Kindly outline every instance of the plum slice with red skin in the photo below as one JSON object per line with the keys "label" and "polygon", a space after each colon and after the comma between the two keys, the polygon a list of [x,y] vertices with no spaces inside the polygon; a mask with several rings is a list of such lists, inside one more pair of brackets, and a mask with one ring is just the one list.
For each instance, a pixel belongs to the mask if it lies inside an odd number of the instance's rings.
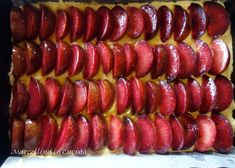
{"label": "plum slice with red skin", "polygon": [[14,45],[12,49],[12,60],[13,68],[12,73],[14,77],[14,78],[18,78],[22,75],[24,74],[26,67],[26,60],[25,56],[24,51],[22,48],[16,45]]}
{"label": "plum slice with red skin", "polygon": [[159,86],[153,82],[148,81],[147,83],[146,81],[146,105],[145,110],[147,114],[156,112],[158,108],[160,99],[159,94],[160,96]]}
{"label": "plum slice with red skin", "polygon": [[55,33],[56,39],[57,41],[62,39],[68,34],[69,30],[69,20],[68,15],[66,11],[62,9],[58,9],[56,12],[56,20]]}
{"label": "plum slice with red skin", "polygon": [[126,58],[126,65],[125,74],[128,75],[135,69],[137,58],[135,50],[133,46],[127,43],[126,43],[123,45]]}
{"label": "plum slice with red skin", "polygon": [[92,114],[100,111],[101,102],[100,98],[101,100],[100,91],[98,85],[92,81],[89,81],[88,86],[88,90],[87,105],[87,112],[88,114]]}
{"label": "plum slice with red skin", "polygon": [[11,136],[11,149],[12,151],[17,150],[22,150],[24,146],[24,128],[25,126],[24,121],[23,121],[19,119],[13,119],[12,123]]}
{"label": "plum slice with red skin", "polygon": [[126,59],[125,52],[123,46],[117,43],[115,44],[114,45],[112,49],[114,58],[113,73],[113,77],[115,78],[120,77],[124,75],[125,75]]}

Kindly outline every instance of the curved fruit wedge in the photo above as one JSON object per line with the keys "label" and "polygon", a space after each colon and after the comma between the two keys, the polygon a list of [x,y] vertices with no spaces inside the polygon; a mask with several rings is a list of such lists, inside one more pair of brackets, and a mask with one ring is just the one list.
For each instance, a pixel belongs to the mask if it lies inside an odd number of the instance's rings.
{"label": "curved fruit wedge", "polygon": [[192,36],[192,38],[196,39],[200,37],[206,32],[207,20],[206,14],[204,10],[199,4],[195,3],[191,3],[191,4],[188,8],[189,13],[191,20]]}
{"label": "curved fruit wedge", "polygon": [[86,27],[84,31],[83,41],[85,42],[89,42],[90,41],[96,36],[98,28],[99,22],[99,17],[96,11],[93,9],[89,7],[86,7],[85,12],[85,20],[86,18],[85,22],[86,24],[85,28]]}
{"label": "curved fruit wedge", "polygon": [[216,103],[213,109],[215,111],[222,111],[228,108],[232,102],[233,100],[233,87],[231,81],[229,80],[225,77],[221,75],[217,75],[219,76],[216,76],[215,80],[214,80],[216,87],[217,94]]}
{"label": "curved fruit wedge", "polygon": [[147,83],[146,81],[146,106],[145,110],[147,114],[156,112],[158,108],[159,104],[160,95],[159,86],[156,84],[152,82],[148,81]]}
{"label": "curved fruit wedge", "polygon": [[29,118],[34,118],[38,116],[43,113],[46,106],[46,94],[45,90],[43,86],[38,80],[33,77],[31,77],[28,88],[29,94],[29,98],[27,114]]}
{"label": "curved fruit wedge", "polygon": [[128,108],[129,108],[131,100],[131,86],[128,80],[124,79],[125,78],[122,78],[118,79],[116,86],[117,94],[117,113],[120,114],[124,113]]}
{"label": "curved fruit wedge", "polygon": [[139,37],[142,33],[144,29],[144,18],[142,12],[138,8],[134,7],[129,7],[129,5],[126,9],[126,10],[128,17],[128,26],[127,35],[131,38],[135,38]]}
{"label": "curved fruit wedge", "polygon": [[187,82],[186,89],[187,87],[188,103],[188,107],[190,112],[194,112],[199,110],[202,103],[202,94],[201,87],[198,82],[194,79],[193,78],[189,78]]}
{"label": "curved fruit wedge", "polygon": [[113,28],[112,32],[110,36],[110,38],[112,41],[116,41],[122,38],[126,32],[127,31],[128,23],[128,17],[126,11],[120,6],[116,6],[114,7],[113,7],[111,11],[113,15]]}
{"label": "curved fruit wedge", "polygon": [[105,144],[106,146],[108,136],[106,135],[108,134],[107,127],[105,120],[101,115],[96,114],[92,116],[90,121],[91,129],[91,142],[90,147],[92,151],[98,151],[104,148]]}
{"label": "curved fruit wedge", "polygon": [[210,74],[215,75],[219,74],[223,72],[227,69],[228,66],[230,61],[230,54],[229,50],[227,46],[223,41],[219,39],[214,39],[211,44],[212,53],[212,65],[209,71]]}
{"label": "curved fruit wedge", "polygon": [[141,8],[144,18],[144,36],[145,40],[149,40],[154,37],[157,33],[159,23],[158,18],[157,11],[153,6],[149,5],[143,5]]}
{"label": "curved fruit wedge", "polygon": [[218,37],[224,34],[228,28],[230,24],[230,21],[229,16],[226,10],[221,4],[214,2],[205,2],[204,5],[204,9],[206,13],[207,19],[208,17],[207,31],[209,35],[210,36],[214,38]]}
{"label": "curved fruit wedge", "polygon": [[69,30],[69,20],[68,15],[65,10],[60,9],[56,11],[56,20],[55,33],[56,39],[57,41],[62,39],[68,34]]}
{"label": "curved fruit wedge", "polygon": [[123,46],[119,44],[116,43],[116,45],[115,43],[112,49],[114,58],[113,75],[114,79],[115,78],[123,76],[125,73],[126,62],[126,58]]}
{"label": "curved fruit wedge", "polygon": [[136,72],[136,77],[142,77],[146,75],[151,69],[153,63],[154,57],[152,49],[150,45],[146,41],[142,40],[140,41],[139,41],[135,44],[135,48],[137,59],[135,70]]}
{"label": "curved fruit wedge", "polygon": [[162,116],[158,114],[155,117],[154,121],[154,125],[156,130],[156,141],[154,149],[156,153],[158,153],[162,154],[167,152],[170,148],[172,144],[172,131],[171,126],[168,121],[167,119],[166,119]]}
{"label": "curved fruit wedge", "polygon": [[88,114],[92,114],[100,111],[100,101],[101,103],[100,96],[100,92],[99,88],[94,82],[90,81],[89,82],[88,87],[88,91],[87,106],[87,112]]}
{"label": "curved fruit wedge", "polygon": [[11,137],[11,149],[12,151],[17,150],[22,150],[24,146],[24,128],[25,126],[24,121],[23,121],[19,119],[14,119],[12,124]]}
{"label": "curved fruit wedge", "polygon": [[164,5],[159,8],[158,13],[160,24],[160,37],[162,42],[166,42],[170,37],[173,31],[174,20],[173,15],[171,11],[167,6]]}
{"label": "curved fruit wedge", "polygon": [[40,26],[40,30],[39,35],[41,40],[44,40],[50,37],[50,35],[54,32],[56,21],[55,15],[54,14],[49,7],[46,6],[42,4],[40,4],[41,19]]}
{"label": "curved fruit wedge", "polygon": [[131,155],[135,155],[137,153],[139,145],[139,131],[135,123],[130,119],[126,117],[125,119],[124,117],[124,135],[123,148],[123,152],[126,154]]}
{"label": "curved fruit wedge", "polygon": [[136,123],[138,127],[140,136],[139,143],[139,152],[144,154],[151,153],[154,148],[156,140],[156,131],[153,122],[145,115],[139,115],[137,119],[137,123]]}
{"label": "curved fruit wedge", "polygon": [[47,98],[47,112],[50,113],[56,110],[60,102],[62,94],[62,87],[58,80],[49,77],[45,80],[45,84],[44,85]]}
{"label": "curved fruit wedge", "polygon": [[216,151],[223,153],[228,152],[232,149],[233,145],[233,130],[232,126],[227,118],[223,115],[219,113],[212,113],[212,115],[211,117],[215,124],[216,130],[216,136],[215,141],[213,147],[214,147]]}
{"label": "curved fruit wedge", "polygon": [[87,91],[88,93],[87,89],[87,85],[84,81],[80,81],[78,80],[74,82],[74,85],[76,94],[75,101],[73,105],[72,112],[73,115],[75,115],[81,112],[83,112],[81,111],[85,108],[87,101],[87,96],[88,98]]}
{"label": "curved fruit wedge", "polygon": [[99,15],[99,20],[100,18],[99,22],[100,21],[98,30],[97,35],[97,39],[100,40],[106,40],[110,35],[113,29],[113,15],[111,11],[108,7],[104,6],[101,6],[97,11],[97,12]]}
{"label": "curved fruit wedge", "polygon": [[194,146],[194,150],[198,152],[205,152],[211,149],[215,141],[216,135],[216,128],[215,124],[212,119],[205,115],[199,115],[196,120],[198,127],[198,135]]}
{"label": "curved fruit wedge", "polygon": [[11,32],[14,42],[19,42],[25,39],[26,29],[26,22],[25,18],[24,13],[21,8],[17,7],[12,7],[10,14],[10,24]]}
{"label": "curved fruit wedge", "polygon": [[194,75],[197,76],[203,75],[207,73],[210,69],[212,64],[212,51],[210,47],[207,43],[202,41],[198,39],[196,41],[196,62],[195,71]]}
{"label": "curved fruit wedge", "polygon": [[83,73],[84,78],[89,78],[87,79],[94,77],[96,74],[98,72],[100,63],[99,60],[100,59],[99,56],[97,49],[92,43],[87,43],[85,46],[85,63]]}
{"label": "curved fruit wedge", "polygon": [[126,67],[125,71],[126,75],[129,75],[134,69],[136,65],[136,56],[137,58],[135,50],[133,46],[127,43],[125,43],[123,47],[124,47],[125,54],[126,58]]}
{"label": "curved fruit wedge", "polygon": [[114,61],[114,57],[112,51],[108,46],[107,44],[101,41],[97,44],[97,50],[98,50],[101,61],[102,66],[103,70],[103,72],[107,75],[113,68]]}
{"label": "curved fruit wedge", "polygon": [[117,116],[113,116],[112,114],[110,121],[109,119],[108,136],[109,134],[108,139],[108,148],[112,151],[113,151],[117,150],[121,148],[123,144],[124,134],[124,126],[122,121]]}
{"label": "curved fruit wedge", "polygon": [[84,14],[82,12],[79,8],[72,6],[71,5],[68,9],[69,13],[68,14],[70,22],[70,41],[72,42],[76,40],[80,37],[81,37],[84,30],[85,22]]}
{"label": "curved fruit wedge", "polygon": [[99,80],[98,83],[99,88],[100,92],[101,110],[101,112],[105,112],[110,109],[110,108],[112,105],[114,101],[115,95],[115,91],[113,86],[112,83],[111,83],[107,80]]}
{"label": "curved fruit wedge", "polygon": [[46,41],[42,41],[41,44],[42,59],[41,68],[42,75],[45,75],[51,72],[53,69],[55,65],[56,59],[56,53],[57,55],[56,47],[52,42],[45,40]]}
{"label": "curved fruit wedge", "polygon": [[24,74],[26,67],[26,60],[25,56],[24,51],[21,47],[14,45],[12,49],[12,60],[13,68],[12,73],[15,79],[16,78],[17,78]]}
{"label": "curved fruit wedge", "polygon": [[175,21],[174,26],[174,40],[178,42],[182,41],[189,35],[190,31],[190,20],[189,15],[186,10],[184,10],[181,6],[177,5],[175,5],[174,10]]}
{"label": "curved fruit wedge", "polygon": [[84,65],[85,59],[85,53],[83,49],[84,48],[82,48],[78,45],[77,44],[73,44],[71,47],[71,59],[70,64],[68,70],[68,74],[69,76],[73,76],[77,74],[82,71]]}
{"label": "curved fruit wedge", "polygon": [[213,80],[207,76],[204,75],[202,78],[202,85],[201,89],[202,93],[202,102],[199,112],[202,113],[206,113],[211,111],[215,105],[216,103],[216,99],[217,95],[216,86]]}
{"label": "curved fruit wedge", "polygon": [[172,114],[174,112],[176,105],[176,99],[174,91],[168,83],[163,81],[160,81],[159,84],[160,95],[159,110],[162,115],[165,116]]}

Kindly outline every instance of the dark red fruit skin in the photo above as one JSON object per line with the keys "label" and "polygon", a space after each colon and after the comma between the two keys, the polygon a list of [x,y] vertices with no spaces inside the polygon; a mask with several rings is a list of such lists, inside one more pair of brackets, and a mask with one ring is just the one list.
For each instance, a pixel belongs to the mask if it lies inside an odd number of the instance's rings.
{"label": "dark red fruit skin", "polygon": [[60,9],[56,11],[56,20],[55,33],[56,39],[57,41],[62,39],[68,34],[69,30],[69,20],[68,15],[65,10]]}
{"label": "dark red fruit skin", "polygon": [[148,81],[147,83],[146,81],[146,103],[145,110],[147,114],[156,112],[158,108],[160,99],[160,95],[159,86],[153,82]]}
{"label": "dark red fruit skin", "polygon": [[19,119],[13,119],[12,123],[11,136],[11,148],[12,152],[15,150],[22,150],[24,146],[24,121],[23,121]]}
{"label": "dark red fruit skin", "polygon": [[128,75],[135,69],[136,63],[136,54],[135,50],[133,46],[127,43],[126,42],[123,46],[124,48],[126,59],[126,65],[125,74]]}
{"label": "dark red fruit skin", "polygon": [[114,45],[114,46],[112,50],[113,52],[114,60],[113,73],[113,77],[115,78],[123,76],[125,74],[126,60],[125,52],[123,46],[117,43],[115,44]]}
{"label": "dark red fruit skin", "polygon": [[16,45],[14,45],[12,49],[12,58],[13,68],[12,73],[14,77],[14,78],[18,78],[22,75],[24,74],[26,67],[26,60],[24,52],[22,48]]}
{"label": "dark red fruit skin", "polygon": [[88,90],[87,105],[87,113],[90,114],[96,113],[100,111],[100,101],[101,103],[100,96],[100,92],[99,88],[96,83],[92,82],[94,81],[89,81],[88,86]]}
{"label": "dark red fruit skin", "polygon": [[171,11],[167,6],[164,5],[162,6],[158,9],[158,15],[160,22],[160,37],[162,42],[166,42],[170,37],[173,31],[174,20],[173,15]]}

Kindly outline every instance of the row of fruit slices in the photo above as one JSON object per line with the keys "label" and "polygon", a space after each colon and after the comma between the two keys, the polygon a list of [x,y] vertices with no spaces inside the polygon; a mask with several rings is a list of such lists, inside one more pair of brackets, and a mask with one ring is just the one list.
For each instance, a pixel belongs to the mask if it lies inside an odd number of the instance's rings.
{"label": "row of fruit slices", "polygon": [[13,38],[16,43],[25,40],[32,40],[39,35],[40,39],[44,40],[50,37],[55,32],[56,41],[62,39],[70,32],[70,37],[71,41],[75,41],[84,34],[83,39],[84,42],[88,42],[97,37],[98,40],[104,40],[109,39],[113,41],[116,41],[122,38],[126,32],[129,37],[134,38],[138,38],[145,31],[145,40],[148,40],[154,37],[157,33],[158,28],[160,27],[160,36],[162,41],[164,42],[168,40],[174,31],[174,41],[183,41],[189,34],[192,28],[192,37],[196,39],[201,36],[207,31],[209,35],[213,38],[223,35],[229,27],[230,23],[229,17],[227,12],[221,4],[214,2],[205,2],[203,9],[199,4],[193,3],[188,8],[189,13],[179,5],[174,6],[174,15],[167,6],[161,6],[158,10],[154,7],[150,5],[144,5],[139,8],[133,7],[127,7],[125,11],[121,6],[116,6],[110,9],[104,6],[100,7],[97,11],[89,7],[85,9],[84,13],[79,9],[73,6],[69,7],[67,10],[60,9],[56,11],[56,17],[54,14],[49,8],[44,5],[40,5],[40,12],[34,7],[30,5],[25,5],[23,9],[16,7],[12,8],[11,13],[11,29]]}
{"label": "row of fruit slices", "polygon": [[14,116],[19,116],[26,111],[29,118],[35,118],[42,114],[45,110],[49,113],[54,112],[57,116],[61,117],[69,114],[76,115],[82,112],[86,107],[86,113],[89,115],[99,112],[104,113],[108,112],[112,106],[116,97],[116,107],[118,115],[125,113],[130,106],[133,114],[139,114],[144,113],[149,114],[159,111],[163,116],[167,116],[173,114],[180,116],[188,111],[193,112],[198,111],[203,114],[213,111],[218,112],[222,111],[228,108],[233,99],[233,88],[231,83],[225,76],[217,75],[214,81],[206,75],[202,77],[202,86],[193,78],[188,79],[186,84],[178,80],[171,84],[164,81],[154,82],[144,82],[137,78],[132,78],[129,80],[121,78],[116,81],[116,88],[107,80],[100,80],[96,82],[92,81],[86,82],[80,80],[73,82],[68,78],[63,86],[54,78],[47,78],[43,87],[39,81],[32,77],[29,83],[28,91],[23,83],[19,81],[16,81],[13,87],[13,100],[11,106],[11,114]]}
{"label": "row of fruit slices", "polygon": [[80,73],[83,69],[83,77],[87,79],[93,78],[97,74],[101,63],[104,74],[109,74],[112,70],[114,78],[130,75],[134,70],[136,77],[143,77],[151,71],[151,77],[154,79],[161,75],[165,74],[169,82],[177,78],[186,78],[192,75],[199,76],[208,72],[213,75],[219,74],[226,70],[230,61],[230,54],[227,46],[221,39],[216,39],[212,41],[211,46],[200,40],[196,40],[196,52],[187,44],[183,42],[178,43],[177,47],[169,44],[152,46],[147,42],[143,40],[137,41],[134,46],[126,43],[123,45],[116,43],[109,47],[105,42],[100,42],[96,45],[89,43],[85,43],[85,49],[74,43],[71,47],[66,43],[62,41],[57,42],[56,46],[51,42],[46,40],[41,42],[41,47],[33,42],[25,42],[23,49],[19,46],[14,45],[12,54],[13,66],[13,74],[16,79],[21,76],[26,72],[27,75],[31,75],[39,70],[40,66],[42,75],[46,75],[55,69],[55,76],[61,75],[68,70],[68,74],[70,77]]}
{"label": "row of fruit slices", "polygon": [[153,121],[146,115],[138,115],[135,121],[127,117],[121,118],[117,116],[111,116],[109,120],[105,120],[102,115],[97,114],[93,114],[88,121],[84,116],[79,115],[75,118],[72,116],[68,116],[64,117],[60,126],[58,126],[56,120],[52,117],[48,115],[42,115],[39,119],[35,120],[28,119],[24,121],[15,118],[12,123],[12,151],[21,149],[30,150],[35,150],[39,154],[45,154],[53,149],[55,154],[64,154],[69,151],[73,151],[73,154],[86,154],[88,147],[93,151],[101,151],[106,145],[112,151],[119,151],[122,149],[125,154],[134,155],[138,151],[145,154],[154,152],[157,153],[166,153],[171,149],[174,151],[178,151],[187,149],[193,146],[194,151],[203,152],[209,151],[213,148],[218,152],[228,152],[232,149],[233,141],[233,130],[231,125],[226,117],[219,113],[212,113],[211,118],[204,114],[198,115],[196,120],[191,114],[187,113],[179,117],[171,116],[169,118],[165,118],[159,114],[155,115]]}

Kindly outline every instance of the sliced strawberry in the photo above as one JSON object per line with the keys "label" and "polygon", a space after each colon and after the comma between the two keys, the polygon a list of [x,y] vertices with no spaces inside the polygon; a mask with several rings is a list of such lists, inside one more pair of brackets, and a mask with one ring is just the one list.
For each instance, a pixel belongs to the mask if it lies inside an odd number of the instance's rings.
{"label": "sliced strawberry", "polygon": [[129,75],[134,69],[136,65],[136,54],[135,50],[133,46],[127,43],[125,43],[123,47],[124,47],[125,54],[126,58],[126,71],[125,69],[126,75]]}
{"label": "sliced strawberry", "polygon": [[72,114],[76,115],[77,114],[81,112],[83,112],[81,111],[85,108],[87,101],[87,85],[84,81],[80,81],[78,80],[74,82],[75,89],[76,95],[75,101],[72,109]]}
{"label": "sliced strawberry", "polygon": [[83,49],[84,48],[82,48],[78,45],[77,44],[73,44],[71,47],[71,58],[70,65],[68,69],[68,74],[69,76],[73,76],[77,74],[82,71],[85,60],[85,53]]}
{"label": "sliced strawberry", "polygon": [[19,42],[24,40],[25,39],[26,29],[26,22],[24,13],[21,8],[17,7],[12,7],[10,14],[10,22],[11,32],[14,42]]}
{"label": "sliced strawberry", "polygon": [[12,73],[15,79],[16,78],[17,78],[24,74],[26,67],[26,61],[24,52],[22,48],[18,46],[14,45],[12,49],[12,60],[13,68]]}
{"label": "sliced strawberry", "polygon": [[135,155],[137,153],[139,145],[139,131],[135,123],[130,119],[126,117],[125,119],[124,117],[124,133],[123,148],[123,152],[126,154],[131,155]]}
{"label": "sliced strawberry", "polygon": [[85,46],[85,63],[83,73],[84,78],[89,78],[87,79],[94,77],[98,71],[99,69],[100,62],[99,61],[99,55],[96,47],[91,43],[87,43]]}
{"label": "sliced strawberry", "polygon": [[151,153],[154,148],[156,140],[156,131],[153,122],[145,115],[139,115],[137,119],[137,124],[139,131],[140,135],[139,144],[139,152],[144,154]]}
{"label": "sliced strawberry", "polygon": [[162,115],[157,114],[155,117],[154,121],[154,125],[156,130],[156,141],[154,149],[156,153],[158,153],[162,154],[167,152],[171,146],[172,144],[172,130],[171,126],[168,121],[169,120],[165,119]]}
{"label": "sliced strawberry", "polygon": [[108,148],[112,151],[113,151],[117,150],[121,148],[123,144],[124,134],[124,126],[122,121],[116,116],[112,115],[110,120],[109,121],[108,136],[109,134],[108,138],[109,136],[108,143]]}
{"label": "sliced strawberry", "polygon": [[100,111],[100,92],[99,88],[94,82],[90,81],[89,80],[88,89],[87,105],[87,112],[88,114],[92,114]]}
{"label": "sliced strawberry", "polygon": [[56,39],[57,41],[62,39],[68,34],[69,30],[69,20],[68,15],[65,10],[60,9],[56,11],[56,20],[55,33]]}
{"label": "sliced strawberry", "polygon": [[206,32],[207,20],[206,14],[204,10],[199,4],[195,3],[191,3],[191,4],[188,8],[189,13],[191,20],[192,36],[192,38],[196,39],[200,37]]}
{"label": "sliced strawberry", "polygon": [[11,149],[12,151],[17,150],[22,150],[24,146],[24,125],[25,127],[24,121],[23,121],[19,119],[13,119],[13,121],[11,133]]}
{"label": "sliced strawberry", "polygon": [[160,24],[160,37],[162,42],[166,42],[170,37],[173,31],[174,20],[173,15],[171,11],[167,6],[164,5],[159,8],[158,13]]}
{"label": "sliced strawberry", "polygon": [[62,89],[62,95],[60,104],[57,112],[57,116],[64,116],[68,114],[71,110],[73,106],[75,99],[76,94],[75,91],[75,87],[72,81],[68,78],[67,78],[64,85]]}
{"label": "sliced strawberry", "polygon": [[56,47],[52,42],[45,40],[46,41],[42,41],[41,44],[42,59],[41,68],[42,75],[45,75],[51,72],[53,69],[55,65],[56,59]]}
{"label": "sliced strawberry", "polygon": [[190,31],[190,20],[189,15],[186,10],[184,10],[181,6],[177,5],[175,5],[174,10],[175,21],[174,26],[174,40],[178,42],[182,41],[189,35]]}
{"label": "sliced strawberry", "polygon": [[215,141],[213,147],[214,147],[216,151],[223,153],[231,151],[233,147],[233,129],[231,124],[227,118],[223,115],[219,113],[212,113],[212,115],[211,117],[215,124],[216,128],[216,136]]}
{"label": "sliced strawberry", "polygon": [[139,41],[135,44],[135,48],[137,59],[135,70],[136,70],[136,77],[142,77],[146,75],[151,69],[153,62],[154,57],[153,52],[151,47],[148,43],[148,42],[141,40],[143,41]]}
{"label": "sliced strawberry", "polygon": [[224,42],[220,39],[216,39],[211,42],[212,55],[212,65],[209,71],[210,74],[215,75],[219,74],[223,72],[227,69],[228,66],[230,61],[230,52],[225,42]]}
{"label": "sliced strawberry", "polygon": [[191,47],[187,44],[183,42],[182,42],[178,44],[177,50],[179,55],[180,61],[180,68],[179,77],[184,78],[189,77],[194,73],[195,69],[196,61],[196,57],[195,53]]}
{"label": "sliced strawberry", "polygon": [[84,31],[83,41],[85,42],[89,42],[90,41],[96,36],[98,28],[99,22],[99,16],[97,12],[93,9],[89,7],[86,7],[85,12],[85,20],[86,18],[85,22],[86,24],[85,28],[86,27]]}
{"label": "sliced strawberry", "polygon": [[113,67],[114,59],[112,51],[108,46],[107,44],[101,41],[101,43],[100,41],[97,45],[97,50],[98,50],[101,61],[102,66],[103,70],[103,71],[106,75],[111,71]]}
{"label": "sliced strawberry", "polygon": [[126,10],[128,17],[128,26],[127,35],[131,38],[135,38],[139,37],[142,33],[144,29],[144,18],[142,12],[138,8],[134,7],[129,7],[129,5],[126,9]]}
{"label": "sliced strawberry", "polygon": [[129,107],[130,106],[131,98],[131,86],[128,80],[124,79],[125,78],[122,78],[118,79],[116,86],[117,94],[117,113],[120,114],[124,113]]}
{"label": "sliced strawberry", "polygon": [[226,10],[221,4],[214,2],[205,2],[204,5],[204,9],[206,13],[207,19],[208,17],[207,31],[209,35],[210,36],[214,38],[218,37],[224,34],[228,28],[230,24],[230,21],[229,16]]}
{"label": "sliced strawberry", "polygon": [[112,50],[113,52],[114,60],[113,75],[114,78],[120,77],[124,75],[125,73],[126,62],[126,58],[123,46],[119,44],[115,43],[117,44],[114,44],[114,46]]}
{"label": "sliced strawberry", "polygon": [[56,110],[60,102],[62,94],[62,87],[58,80],[54,79],[56,78],[50,78],[50,77],[45,80],[45,84],[44,85],[47,98],[47,112],[50,113]]}
{"label": "sliced strawberry", "polygon": [[54,31],[56,22],[56,19],[54,14],[49,7],[46,6],[42,4],[40,4],[41,19],[40,30],[40,39],[43,40],[49,38]]}
{"label": "sliced strawberry", "polygon": [[85,22],[84,14],[82,12],[79,8],[72,6],[71,5],[68,9],[69,13],[68,12],[70,23],[70,41],[72,42],[76,40],[80,37],[81,37],[84,30]]}
{"label": "sliced strawberry", "polygon": [[213,80],[209,77],[204,75],[202,79],[202,85],[201,89],[202,93],[202,102],[199,112],[202,113],[206,113],[211,111],[215,105],[216,103],[216,99],[217,95],[216,86]]}
{"label": "sliced strawberry", "polygon": [[153,6],[149,5],[143,5],[141,8],[144,18],[144,31],[145,35],[144,36],[145,40],[149,40],[154,37],[157,33],[159,22],[158,18],[157,11]]}
{"label": "sliced strawberry", "polygon": [[198,127],[198,135],[196,141],[194,145],[194,150],[198,152],[205,152],[211,149],[215,141],[216,135],[216,128],[215,124],[211,118],[205,115],[199,115],[196,120]]}
{"label": "sliced strawberry", "polygon": [[160,95],[159,110],[162,115],[166,116],[172,114],[174,112],[176,105],[176,99],[174,91],[168,83],[163,81],[160,81],[159,84]]}
{"label": "sliced strawberry", "polygon": [[198,39],[196,41],[196,64],[195,71],[194,75],[197,76],[203,75],[207,73],[210,69],[212,64],[212,51],[210,47],[207,43],[202,41]]}
{"label": "sliced strawberry", "polygon": [[160,102],[159,98],[160,94],[159,87],[158,85],[154,83],[149,81],[150,82],[146,82],[146,95],[147,93],[146,100],[146,106],[145,111],[148,113],[153,113],[157,111],[159,104],[159,100]]}
{"label": "sliced strawberry", "polygon": [[113,29],[113,15],[111,11],[108,7],[104,6],[101,6],[97,11],[97,12],[99,15],[100,21],[99,28],[97,34],[97,39],[102,40],[106,40],[110,35]]}
{"label": "sliced strawberry", "polygon": [[27,114],[29,118],[35,118],[44,112],[46,105],[46,93],[44,88],[42,84],[38,80],[33,77],[31,77],[28,88],[29,94],[29,98]]}

